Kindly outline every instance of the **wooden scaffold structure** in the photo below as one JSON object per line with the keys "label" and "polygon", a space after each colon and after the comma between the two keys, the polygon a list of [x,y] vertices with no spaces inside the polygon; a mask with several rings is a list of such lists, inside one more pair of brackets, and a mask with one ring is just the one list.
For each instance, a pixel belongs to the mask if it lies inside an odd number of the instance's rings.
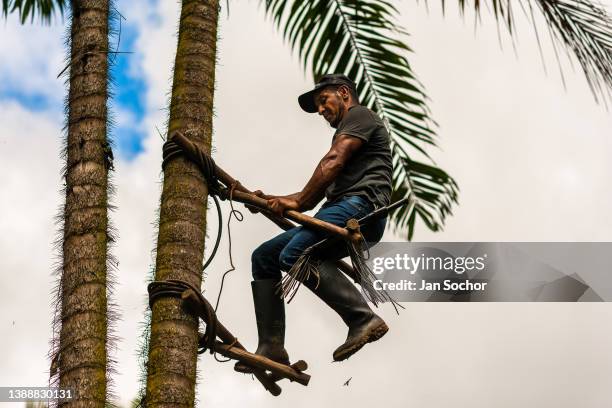
{"label": "wooden scaffold structure", "polygon": [[[292,221],[325,233],[328,237],[307,249],[301,259],[287,275],[278,289],[278,293],[290,301],[300,284],[305,278],[303,268],[307,268],[311,257],[317,250],[343,240],[349,248],[352,266],[341,260],[334,261],[337,268],[346,274],[361,286],[366,296],[375,304],[383,302],[391,302],[396,309],[399,305],[384,291],[376,291],[373,287],[374,274],[365,263],[362,254],[363,237],[359,229],[367,223],[384,216],[395,209],[408,203],[407,199],[400,200],[387,207],[378,209],[359,220],[353,219],[349,220],[344,228],[292,210],[285,211],[282,217],[275,214],[268,208],[267,200],[256,195],[214,163],[212,158],[200,149],[180,132],[173,132],[164,146],[164,167],[171,160],[180,155],[184,155],[197,164],[206,179],[215,204],[219,206],[217,197],[239,202],[256,209],[280,227],[286,230],[296,227]],[[203,321],[206,329],[199,342],[199,353],[209,351],[233,360],[237,360],[251,367],[255,377],[273,396],[278,396],[282,391],[278,383],[282,378],[307,386],[311,377],[305,372],[308,367],[306,361],[300,360],[290,365],[285,365],[248,351],[228,329],[218,320],[215,310],[202,294],[200,290],[186,282],[177,280],[150,282],[148,289],[150,306],[159,298],[169,296],[180,298],[185,309]],[[217,249],[218,239],[211,255],[204,267],[209,264]]]}

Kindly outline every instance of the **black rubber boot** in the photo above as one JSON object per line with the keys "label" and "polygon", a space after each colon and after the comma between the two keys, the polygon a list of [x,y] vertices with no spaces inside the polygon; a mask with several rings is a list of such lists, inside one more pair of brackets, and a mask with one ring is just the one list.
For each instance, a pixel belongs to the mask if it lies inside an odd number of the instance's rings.
{"label": "black rubber boot", "polygon": [[[266,357],[282,364],[289,365],[289,359],[287,351],[284,347],[285,327],[285,314],[284,301],[276,292],[278,280],[266,279],[268,280],[256,280],[251,282],[256,318],[259,341],[257,349],[255,353]],[[237,371],[244,373],[252,373],[251,367],[238,361],[233,368]]]}
{"label": "black rubber boot", "polygon": [[333,360],[338,361],[345,360],[362,348],[365,344],[378,340],[388,331],[388,326],[379,316],[374,313],[353,283],[339,270],[329,262],[323,262],[319,267],[319,280],[313,277],[304,284],[311,290],[331,308],[338,313],[349,329],[346,341],[333,352]]}

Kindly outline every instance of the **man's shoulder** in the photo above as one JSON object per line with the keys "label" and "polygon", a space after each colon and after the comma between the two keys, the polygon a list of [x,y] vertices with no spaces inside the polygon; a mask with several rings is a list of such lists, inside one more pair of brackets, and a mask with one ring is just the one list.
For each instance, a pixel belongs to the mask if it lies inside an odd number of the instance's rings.
{"label": "man's shoulder", "polygon": [[374,120],[379,116],[367,107],[363,105],[354,105],[349,109],[347,117],[350,118],[354,118],[364,120]]}
{"label": "man's shoulder", "polygon": [[367,107],[363,105],[355,105],[350,108],[342,122],[341,127],[353,123],[357,123],[371,127],[385,126],[380,117],[373,111]]}

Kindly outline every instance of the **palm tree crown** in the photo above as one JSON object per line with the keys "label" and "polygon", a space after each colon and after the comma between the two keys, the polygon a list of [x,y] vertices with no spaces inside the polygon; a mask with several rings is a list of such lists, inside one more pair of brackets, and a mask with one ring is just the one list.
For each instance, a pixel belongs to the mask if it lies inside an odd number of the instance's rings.
{"label": "palm tree crown", "polygon": [[[406,33],[397,22],[397,11],[392,2],[385,0],[264,0],[264,7],[291,46],[298,53],[305,69],[309,69],[315,79],[328,72],[345,73],[357,82],[362,103],[377,112],[384,120],[392,137],[392,147],[394,162],[394,198],[410,197],[410,205],[393,213],[394,224],[401,229],[407,229],[408,239],[412,239],[417,215],[433,231],[440,230],[458,197],[458,186],[451,176],[435,165],[425,148],[437,145],[436,124],[427,105],[428,99],[423,86],[418,80],[408,61],[409,46],[402,40]],[[480,15],[482,4],[490,6],[498,23],[514,33],[513,4],[521,8],[533,23],[534,9],[539,10],[545,18],[555,46],[562,45],[575,55],[586,76],[595,97],[608,95],[612,87],[612,21],[603,8],[584,0],[490,0],[486,2],[474,1],[475,12]],[[458,0],[461,12],[465,13],[469,2]],[[419,155],[424,156],[427,162],[416,160]]]}
{"label": "palm tree crown", "polygon": [[2,0],[0,7],[0,12],[6,17],[8,13],[18,12],[21,23],[24,24],[29,17],[32,22],[37,15],[40,18],[41,22],[49,24],[57,11],[59,11],[60,16],[63,17],[64,9],[67,3],[66,0]]}

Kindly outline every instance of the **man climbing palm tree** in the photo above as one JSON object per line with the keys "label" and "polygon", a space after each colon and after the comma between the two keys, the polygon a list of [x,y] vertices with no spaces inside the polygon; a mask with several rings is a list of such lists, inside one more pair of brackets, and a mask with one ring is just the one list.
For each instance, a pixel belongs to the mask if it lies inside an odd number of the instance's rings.
{"label": "man climbing palm tree", "polygon": [[[350,218],[359,219],[375,209],[389,204],[392,188],[392,160],[389,135],[382,120],[367,107],[360,105],[354,82],[344,75],[332,74],[323,76],[313,89],[297,98],[301,108],[308,113],[318,112],[336,130],[330,149],[320,161],[308,183],[300,192],[285,196],[268,195],[258,192],[260,196],[268,200],[268,206],[280,216],[286,210],[308,211],[314,208],[323,198],[328,199],[314,217],[344,227]],[[289,357],[284,347],[285,319],[284,303],[277,293],[282,271],[288,272],[307,248],[324,238],[321,232],[301,226],[287,231],[259,246],[252,254],[252,289],[255,308],[259,341],[256,353],[285,364],[289,364]],[[328,261],[320,265],[318,278],[310,279],[303,283],[338,314],[349,328],[347,340],[333,352],[334,361],[345,360],[365,345],[382,337],[389,330],[384,321],[374,313],[356,287]],[[362,232],[368,242],[378,242],[382,237],[386,222],[386,217],[365,227]],[[347,256],[345,246],[337,245],[317,255],[320,260],[335,260]],[[235,366],[236,371],[249,372],[251,368],[239,362]]]}

